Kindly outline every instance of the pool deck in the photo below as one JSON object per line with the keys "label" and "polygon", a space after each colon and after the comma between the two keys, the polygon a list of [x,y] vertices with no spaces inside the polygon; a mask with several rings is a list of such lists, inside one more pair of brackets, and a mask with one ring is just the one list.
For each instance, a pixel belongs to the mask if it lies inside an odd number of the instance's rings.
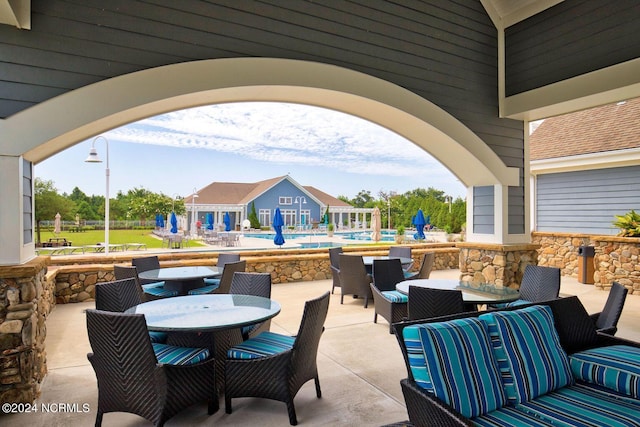
{"label": "pool deck", "polygon": [[[378,426],[408,419],[399,383],[407,374],[395,336],[388,333],[388,324],[382,319],[373,324],[373,304],[364,310],[362,300],[349,296],[340,304],[340,289],[332,296],[318,355],[319,376],[322,389],[322,398],[317,400],[312,380],[304,385],[294,400],[300,426]],[[91,302],[57,305],[47,320],[47,356],[48,374],[41,387],[42,394],[36,403],[62,404],[63,411],[0,415],[2,425],[55,426],[90,426],[94,424],[97,399],[97,387],[94,373],[85,355],[90,351],[86,330],[84,310],[95,305]],[[233,414],[226,414],[223,405],[215,415],[207,416],[205,404],[195,405],[168,421],[166,426],[237,426],[258,425],[266,427],[289,425],[286,408],[283,403],[263,399],[243,398],[233,400]],[[320,280],[273,285],[272,297],[282,305],[282,312],[272,320],[271,331],[295,335],[299,325],[304,302],[331,289],[331,280]],[[603,308],[608,293],[592,286],[578,283],[575,278],[562,277],[561,293],[571,295],[577,295],[591,314]],[[640,297],[631,295],[627,299],[619,325],[618,336],[640,341]],[[103,425],[125,427],[147,426],[151,424],[134,415],[119,413],[105,414]],[[433,278],[458,278],[459,270],[438,270],[431,273]],[[81,410],[84,403],[88,404],[88,411]]]}

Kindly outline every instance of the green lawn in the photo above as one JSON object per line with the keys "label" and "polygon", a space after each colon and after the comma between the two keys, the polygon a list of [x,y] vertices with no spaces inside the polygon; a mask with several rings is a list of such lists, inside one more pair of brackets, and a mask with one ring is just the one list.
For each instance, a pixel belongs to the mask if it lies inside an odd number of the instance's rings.
{"label": "green lawn", "polygon": [[[146,244],[148,248],[162,248],[162,240],[152,235],[151,230],[118,230],[110,230],[109,237],[110,235],[109,244],[140,243]],[[65,231],[56,236],[52,232],[46,231],[41,231],[41,241],[46,242],[53,237],[65,238],[69,241],[71,241],[73,246],[95,245],[99,242],[104,242],[104,230],[91,230],[77,233]],[[190,245],[197,246],[205,246],[197,241],[192,241]]]}

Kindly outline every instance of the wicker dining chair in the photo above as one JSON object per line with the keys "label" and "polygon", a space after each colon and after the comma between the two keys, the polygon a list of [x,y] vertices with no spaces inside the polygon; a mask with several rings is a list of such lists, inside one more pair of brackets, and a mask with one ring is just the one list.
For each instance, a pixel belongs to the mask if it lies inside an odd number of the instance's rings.
{"label": "wicker dining chair", "polygon": [[[217,262],[216,266],[220,269],[224,269],[225,265],[229,263],[236,262],[240,261],[240,254],[231,252],[223,252],[218,254]],[[212,286],[219,285],[221,280],[220,276],[215,278],[205,278],[204,280],[205,286]]]}
{"label": "wicker dining chair", "polygon": [[131,266],[114,265],[114,275],[116,280],[119,280],[129,278],[135,278],[143,294],[142,298],[142,302],[170,297],[178,296],[178,290],[168,290],[164,288],[165,281],[157,282],[153,282],[143,285],[140,284],[140,279],[137,271],[137,267]]}
{"label": "wicker dining chair", "polygon": [[467,307],[463,300],[462,292],[457,290],[447,290],[427,288],[410,285],[408,295],[408,319],[411,320],[425,319],[460,313],[467,311]]}
{"label": "wicker dining chair", "polygon": [[157,426],[162,426],[166,421],[182,410],[200,402],[208,402],[208,415],[214,414],[219,408],[215,392],[215,381],[214,359],[210,357],[208,349],[175,347],[162,344],[152,344],[148,336],[144,315],[118,313],[89,309],[86,313],[88,335],[92,351],[87,356],[95,372],[98,385],[98,403],[95,426],[101,426],[104,413],[125,412],[136,414],[150,421]]}
{"label": "wicker dining chair", "polygon": [[520,293],[518,300],[502,304],[491,304],[490,307],[496,308],[516,306],[518,305],[549,301],[558,298],[561,282],[561,276],[559,268],[534,265],[528,264],[525,268],[519,291]]}
{"label": "wicker dining chair", "polygon": [[[147,271],[151,270],[160,269],[160,265],[158,256],[145,256],[147,257],[132,258],[132,265],[136,267],[138,274]],[[151,280],[143,279],[139,279],[141,284],[144,285],[154,283],[161,283]],[[161,284],[164,286],[164,283]]]}
{"label": "wicker dining chair", "polygon": [[420,268],[417,273],[408,273],[410,274],[405,273],[405,278],[409,280],[418,279],[428,279],[433,268],[434,263],[435,259],[435,252],[427,252],[423,255],[421,263]]}
{"label": "wicker dining chair", "polygon": [[[235,295],[252,295],[267,298],[271,298],[271,291],[272,285],[271,274],[267,273],[259,273],[235,272],[233,276],[229,293]],[[242,328],[243,339],[248,339],[270,329],[271,319],[258,324],[252,325]]]}
{"label": "wicker dining chair", "polygon": [[[410,246],[390,246],[389,249],[389,254],[388,252],[389,257],[394,257],[407,258],[412,259],[412,250]],[[411,270],[413,266],[413,262],[403,266],[403,270],[405,274],[405,277],[412,275]]]}
{"label": "wicker dining chair", "polygon": [[225,392],[225,409],[228,414],[232,413],[232,399],[240,397],[260,397],[284,402],[287,406],[290,424],[297,425],[297,419],[293,400],[299,390],[307,381],[314,379],[317,398],[322,397],[317,367],[317,355],[319,344],[328,310],[330,294],[328,290],[323,296],[306,302],[298,333],[293,337],[268,332],[264,332],[230,349],[225,364],[226,385]]}
{"label": "wicker dining chair", "polygon": [[246,268],[246,260],[242,260],[244,261],[230,262],[225,265],[219,285],[210,285],[193,289],[187,292],[190,295],[217,294],[228,294],[230,290],[233,277],[236,272],[244,272]]}
{"label": "wicker dining chair", "polygon": [[609,294],[602,311],[591,315],[590,316],[595,323],[598,332],[614,335],[617,331],[617,324],[622,312],[628,291],[628,289],[623,285],[614,281],[610,289]]}
{"label": "wicker dining chair", "polygon": [[332,275],[333,280],[331,293],[333,294],[335,287],[341,287],[340,280],[340,260],[339,256],[343,253],[343,247],[333,247],[329,249],[330,267]]}
{"label": "wicker dining chair", "polygon": [[402,266],[400,260],[396,258],[382,260],[373,260],[373,281],[370,285],[373,295],[375,311],[374,316],[374,323],[377,323],[377,319],[378,315],[382,316],[389,324],[389,333],[393,335],[393,323],[401,321],[407,316],[407,295],[401,293],[395,290],[396,284],[405,280]]}
{"label": "wicker dining chair", "polygon": [[364,296],[364,308],[367,308],[369,299],[373,297],[369,284],[372,282],[372,277],[367,273],[362,256],[356,255],[339,254],[340,266],[341,299],[339,303],[343,304],[344,295]]}

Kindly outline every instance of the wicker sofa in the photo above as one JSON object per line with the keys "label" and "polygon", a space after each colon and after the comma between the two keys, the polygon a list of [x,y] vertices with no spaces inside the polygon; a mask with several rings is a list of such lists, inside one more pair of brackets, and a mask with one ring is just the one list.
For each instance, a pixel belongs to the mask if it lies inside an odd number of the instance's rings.
{"label": "wicker sofa", "polygon": [[596,332],[594,323],[576,296],[542,303],[485,312],[466,313],[434,319],[395,323],[395,331],[407,365],[408,375],[401,383],[411,423],[416,426],[525,426],[636,426],[640,425],[640,344]]}

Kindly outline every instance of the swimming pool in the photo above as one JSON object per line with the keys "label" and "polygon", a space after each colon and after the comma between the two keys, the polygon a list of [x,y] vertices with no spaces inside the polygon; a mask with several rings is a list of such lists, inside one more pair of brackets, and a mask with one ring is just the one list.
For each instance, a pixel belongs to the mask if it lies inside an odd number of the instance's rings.
{"label": "swimming pool", "polygon": [[[371,231],[353,231],[349,232],[337,232],[333,235],[340,237],[346,240],[363,241],[371,241]],[[313,238],[319,236],[325,236],[326,232],[311,233],[299,232],[292,233],[288,232],[283,233],[285,240],[294,240],[308,238]],[[269,239],[273,240],[275,233],[271,232],[266,233],[244,233],[245,237],[259,238],[264,239]],[[395,231],[382,230],[381,234],[382,236],[381,241],[390,242],[394,241],[395,235]],[[306,246],[301,246],[306,248],[313,247],[332,247],[330,246],[316,246],[319,244],[311,242]],[[329,244],[331,242],[322,242],[325,244]],[[305,243],[300,243],[301,245],[305,245]],[[340,246],[338,243],[336,246]]]}

